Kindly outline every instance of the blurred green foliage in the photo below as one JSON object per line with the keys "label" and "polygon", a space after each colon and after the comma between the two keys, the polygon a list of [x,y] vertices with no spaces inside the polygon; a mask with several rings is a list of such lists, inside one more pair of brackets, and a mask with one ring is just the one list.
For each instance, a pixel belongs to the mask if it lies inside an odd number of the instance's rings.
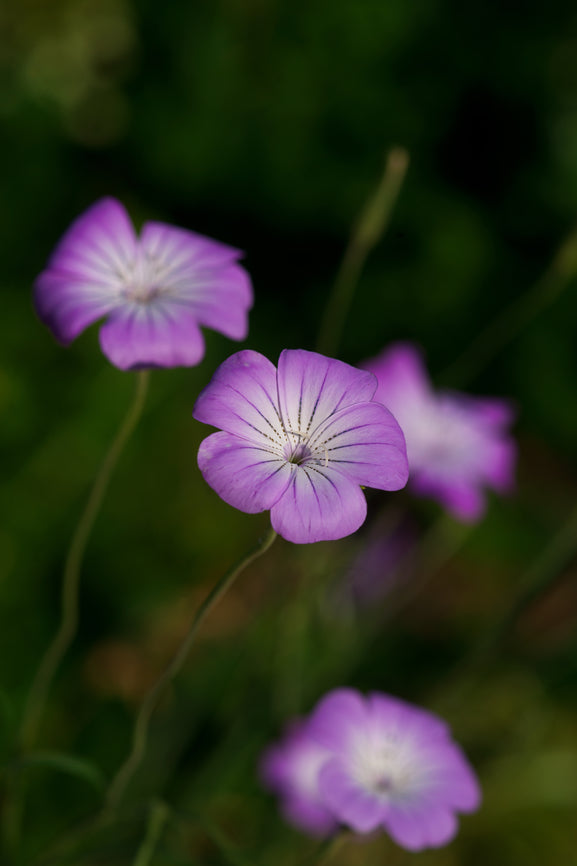
{"label": "blurred green foliage", "polygon": [[[2,313],[0,396],[3,487],[0,539],[1,646],[0,754],[13,770],[13,738],[31,676],[55,627],[64,550],[96,467],[129,399],[133,378],[112,368],[99,352],[95,328],[64,351],[33,316],[30,287],[56,240],[76,215],[102,194],[116,195],[139,221],[155,216],[244,248],[257,295],[247,345],[275,359],[284,346],[310,348],[351,226],[379,177],[386,151],[397,143],[409,149],[412,164],[388,234],[367,263],[343,337],[341,356],[352,364],[377,352],[391,339],[413,339],[425,347],[433,375],[447,369],[507,303],[520,299],[541,276],[577,220],[577,9],[567,0],[538,4],[433,0],[313,0],[300,4],[269,0],[7,0],[0,6],[0,213]],[[574,280],[467,384],[474,392],[509,395],[518,405],[519,492],[506,502],[493,502],[488,516],[434,570],[418,597],[383,625],[377,611],[336,619],[325,604],[328,584],[340,579],[359,539],[298,549],[280,541],[216,610],[190,663],[155,719],[153,749],[132,793],[135,809],[122,834],[74,863],[130,864],[145,827],[142,802],[159,790],[176,809],[154,864],[303,863],[313,844],[285,826],[255,778],[258,754],[291,714],[307,711],[325,690],[343,684],[386,691],[444,711],[481,774],[486,802],[448,849],[417,855],[422,866],[541,866],[573,863],[577,756],[577,569],[573,560],[552,589],[526,612],[503,653],[471,683],[466,702],[451,702],[447,691],[453,669],[514,596],[522,574],[540,554],[573,505],[577,491],[577,294]],[[235,513],[204,485],[196,467],[196,449],[206,430],[190,418],[195,396],[235,345],[211,333],[204,363],[196,369],[155,372],[145,418],[120,466],[90,543],[82,580],[81,633],[58,680],[44,728],[43,744],[113,773],[126,750],[135,704],[173,652],[201,595],[264,529],[269,518]],[[98,794],[73,773],[54,772],[47,763],[29,768],[26,852],[39,857],[65,829],[98,808]],[[382,838],[343,848],[334,866],[412,861]],[[424,503],[414,510],[423,528],[436,520],[436,507]],[[370,506],[378,512],[386,498],[373,497]]]}

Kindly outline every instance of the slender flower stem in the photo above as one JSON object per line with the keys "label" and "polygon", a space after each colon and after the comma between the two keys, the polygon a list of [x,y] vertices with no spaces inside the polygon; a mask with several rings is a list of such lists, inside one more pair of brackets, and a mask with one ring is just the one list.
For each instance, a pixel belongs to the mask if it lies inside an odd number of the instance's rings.
{"label": "slender flower stem", "polygon": [[574,508],[563,525],[533,565],[525,574],[518,593],[512,604],[495,625],[482,639],[474,649],[466,664],[475,665],[490,657],[501,647],[522,614],[533,602],[552,586],[555,581],[562,573],[569,560],[575,555],[577,548],[577,508]]}
{"label": "slender flower stem", "polygon": [[443,707],[443,712],[447,711],[446,703],[451,707],[464,702],[469,692],[477,687],[477,678],[487,664],[495,658],[511,634],[520,617],[529,606],[551,587],[564,570],[566,565],[577,552],[577,508],[574,508],[561,528],[534,563],[525,573],[516,596],[494,625],[486,631],[457,665],[442,688],[439,699]]}
{"label": "slender flower stem", "polygon": [[142,414],[148,387],[149,371],[139,371],[136,375],[136,386],[133,401],[101,465],[73,536],[66,560],[62,585],[60,626],[56,635],[46,652],[38,669],[29,693],[21,731],[21,746],[27,751],[34,745],[50,688],[60,665],[76,634],[78,623],[78,605],[80,574],[84,555],[90,535],[104,498],[114,469]]}
{"label": "slender flower stem", "polygon": [[234,566],[218,581],[197,610],[185,639],[164,672],[150,690],[143,700],[134,725],[131,751],[113,779],[108,791],[104,812],[109,813],[118,806],[128,785],[143,759],[147,745],[150,721],[164,691],[179,672],[188,656],[198,631],[205,618],[242,572],[255,560],[269,549],[276,537],[275,531],[271,529],[241,561]]}
{"label": "slender flower stem", "polygon": [[311,866],[325,866],[342,848],[350,837],[350,834],[343,829],[335,835],[323,841],[318,849],[314,852],[313,859],[311,859]]}
{"label": "slender flower stem", "polygon": [[577,275],[577,228],[574,228],[561,245],[547,270],[531,289],[502,309],[495,319],[472,341],[462,355],[445,370],[440,378],[449,383],[451,387],[461,387],[478,375],[491,360],[527,325],[556,300]]}
{"label": "slender flower stem", "polygon": [[338,350],[342,332],[360,274],[370,252],[385,232],[402,186],[409,162],[409,155],[403,148],[397,147],[389,150],[383,175],[378,187],[366,204],[347,247],[322,319],[317,346],[319,352],[326,355],[334,356]]}
{"label": "slender flower stem", "polygon": [[150,809],[145,837],[138,851],[132,866],[149,866],[152,862],[155,850],[169,816],[169,809],[167,805],[161,801],[157,800],[152,804]]}

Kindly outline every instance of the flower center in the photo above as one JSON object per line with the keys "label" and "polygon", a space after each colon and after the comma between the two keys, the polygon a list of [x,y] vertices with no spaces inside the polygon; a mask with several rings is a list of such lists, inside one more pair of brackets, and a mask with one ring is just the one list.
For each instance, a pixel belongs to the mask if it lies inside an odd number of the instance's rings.
{"label": "flower center", "polygon": [[123,292],[125,299],[131,302],[141,304],[148,304],[171,290],[165,285],[166,273],[166,266],[156,259],[149,255],[140,254],[123,276],[124,287]]}
{"label": "flower center", "polygon": [[312,452],[306,441],[294,443],[290,443],[285,446],[285,459],[289,462],[298,465],[302,464],[312,457]]}
{"label": "flower center", "polygon": [[360,744],[356,757],[354,775],[362,788],[369,793],[386,800],[400,796],[410,789],[415,773],[414,759],[407,743],[386,740],[376,743],[369,740]]}

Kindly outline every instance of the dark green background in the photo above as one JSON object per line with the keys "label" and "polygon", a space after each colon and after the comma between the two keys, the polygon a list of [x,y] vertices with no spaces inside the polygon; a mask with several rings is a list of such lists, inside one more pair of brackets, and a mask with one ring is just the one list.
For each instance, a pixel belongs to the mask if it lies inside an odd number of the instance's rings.
{"label": "dark green background", "polygon": [[[6,701],[2,755],[10,758],[14,730],[35,665],[56,625],[63,554],[96,466],[131,396],[132,376],[115,370],[99,352],[95,327],[66,350],[58,346],[31,310],[31,286],[57,239],[76,215],[105,193],[121,198],[137,222],[151,217],[187,227],[245,249],[256,298],[247,345],[275,359],[283,347],[313,348],[323,308],[352,225],[378,180],[388,148],[400,144],[410,151],[411,167],[389,231],[366,265],[343,336],[341,358],[355,364],[396,339],[412,339],[425,348],[433,376],[441,375],[508,303],[521,298],[538,281],[577,222],[577,10],[569,0],[535,3],[440,0],[309,0],[305,3],[256,0],[133,2],[126,0],[7,0],[0,9],[0,219],[2,314],[0,385],[3,512],[0,524],[1,682]],[[300,864],[310,844],[285,827],[255,781],[255,758],[290,713],[306,711],[326,689],[343,684],[394,692],[413,702],[435,706],[453,667],[514,596],[522,577],[565,520],[576,500],[577,298],[573,281],[563,293],[519,330],[468,385],[472,392],[507,395],[517,406],[520,453],[517,494],[505,502],[493,501],[488,515],[403,614],[366,640],[363,615],[345,626],[327,615],[322,595],[349,557],[350,542],[296,549],[280,541],[216,614],[188,668],[158,717],[150,761],[133,793],[135,804],[161,785],[168,799],[211,816],[253,863]],[[196,467],[196,448],[206,431],[190,417],[195,398],[219,363],[238,346],[207,333],[207,357],[197,369],[154,372],[146,415],[119,468],[83,568],[82,631],[59,679],[44,731],[44,746],[78,753],[112,773],[126,749],[134,703],[171,654],[199,596],[265,528],[268,518],[235,513],[205,486]],[[573,823],[577,802],[577,593],[574,561],[549,592],[524,615],[505,652],[457,709],[445,713],[481,773],[486,802],[452,847],[417,857],[422,864],[568,864],[574,855]],[[32,854],[99,802],[80,781],[32,769],[28,846]],[[197,819],[169,832],[157,863],[227,863]],[[344,849],[334,864],[417,861],[377,841]],[[91,855],[82,863],[130,863],[141,828],[140,819],[103,860]],[[435,505],[417,505],[415,515],[423,530],[438,518]]]}

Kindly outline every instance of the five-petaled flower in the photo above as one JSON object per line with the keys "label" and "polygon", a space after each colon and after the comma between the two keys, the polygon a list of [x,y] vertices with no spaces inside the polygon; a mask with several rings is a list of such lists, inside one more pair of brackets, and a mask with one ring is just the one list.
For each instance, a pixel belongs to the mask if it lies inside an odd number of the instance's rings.
{"label": "five-petaled flower", "polygon": [[204,356],[204,342],[199,325],[206,326],[238,341],[247,336],[247,314],[252,304],[252,287],[247,273],[237,262],[242,255],[240,251],[201,235],[158,222],[146,222],[138,238],[123,205],[112,197],[98,201],[75,221],[65,234],[36,282],[34,299],[37,312],[61,343],[68,344],[90,324],[103,317],[108,317],[100,332],[101,349],[112,363],[123,370],[153,367],[193,366]]}
{"label": "five-petaled flower", "polygon": [[434,497],[459,520],[476,521],[483,515],[486,505],[485,486],[504,494],[513,488],[516,446],[508,431],[513,417],[511,406],[506,401],[494,398],[478,398],[455,392],[433,390],[419,351],[413,345],[400,343],[391,346],[378,357],[364,363],[361,367],[374,373],[379,381],[375,397],[392,411],[401,425],[406,438],[412,488],[417,494]]}
{"label": "five-petaled flower", "polygon": [[291,729],[283,740],[265,753],[261,768],[262,780],[281,797],[285,816],[299,828],[317,835],[331,832],[335,824],[341,824],[362,835],[383,828],[400,845],[412,851],[445,845],[457,834],[457,812],[473,812],[480,805],[481,795],[477,778],[461,749],[452,739],[449,727],[439,717],[394,697],[379,693],[369,694],[366,698],[352,689],[337,689],[324,697],[306,720],[300,722],[296,733]]}
{"label": "five-petaled flower", "polygon": [[277,368],[261,354],[247,349],[232,356],[222,364],[199,397],[193,413],[196,419],[222,429],[202,442],[197,459],[205,480],[227,503],[250,514],[270,509],[273,528],[288,541],[304,543],[341,538],[357,530],[366,517],[367,504],[360,485],[387,490],[402,489],[409,477],[403,433],[390,411],[372,399],[377,384],[373,375],[342,362],[306,350],[283,350]]}

